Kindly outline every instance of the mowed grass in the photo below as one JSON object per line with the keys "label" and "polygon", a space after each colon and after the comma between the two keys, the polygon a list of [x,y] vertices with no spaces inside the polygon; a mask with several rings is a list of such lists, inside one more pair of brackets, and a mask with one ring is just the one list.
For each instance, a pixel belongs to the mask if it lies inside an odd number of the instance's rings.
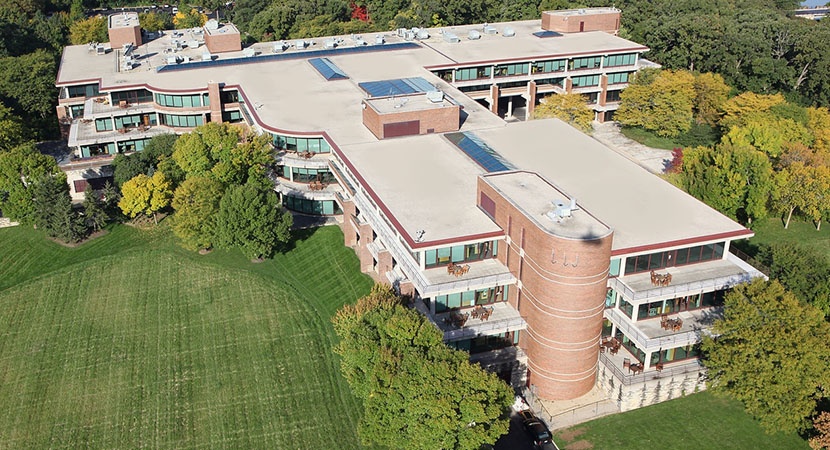
{"label": "mowed grass", "polygon": [[785,230],[782,220],[778,218],[770,218],[755,222],[752,227],[756,235],[748,240],[738,244],[742,250],[754,256],[760,244],[765,244],[769,245],[778,242],[789,242],[809,246],[830,258],[830,224],[824,223],[819,231],[812,222],[795,218],[791,220],[789,227]]}
{"label": "mowed grass", "polygon": [[0,230],[0,405],[0,448],[254,448],[287,449],[360,448],[355,431],[360,409],[339,373],[338,363],[330,349],[335,338],[329,320],[336,309],[368,292],[372,282],[360,273],[354,253],[342,246],[342,236],[336,227],[302,232],[286,253],[264,263],[253,264],[235,252],[217,252],[204,256],[181,250],[163,227],[149,232],[118,226],[110,234],[71,250],[48,241],[38,232],[22,227]]}
{"label": "mowed grass", "polygon": [[554,438],[562,450],[575,449],[585,450],[591,449],[639,450],[644,449],[681,450],[714,449],[747,450],[766,449],[789,450],[809,450],[809,445],[796,434],[765,434],[759,423],[745,413],[740,403],[714,396],[706,391],[628,412],[609,416],[556,432]]}

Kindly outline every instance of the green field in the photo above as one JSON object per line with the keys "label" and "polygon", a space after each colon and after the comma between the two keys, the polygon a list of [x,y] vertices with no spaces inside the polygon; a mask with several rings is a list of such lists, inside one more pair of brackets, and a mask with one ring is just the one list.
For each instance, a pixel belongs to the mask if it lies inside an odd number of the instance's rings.
{"label": "green field", "polygon": [[355,431],[360,410],[339,373],[338,363],[330,350],[334,336],[329,319],[339,306],[368,292],[372,282],[360,272],[353,252],[342,245],[342,235],[335,226],[301,233],[287,253],[260,264],[252,264],[236,252],[214,252],[204,257],[178,248],[166,230],[142,231],[118,225],[109,234],[71,250],[48,241],[39,233],[24,227],[0,229],[0,405],[0,448],[253,448],[286,449],[360,448]]}
{"label": "green field", "polygon": [[706,391],[628,412],[605,417],[554,433],[556,442],[562,450],[612,449],[625,450],[659,449],[664,450],[713,449],[747,450],[766,449],[789,450],[809,450],[808,444],[796,434],[765,434],[759,424],[745,413],[740,403],[716,397]]}
{"label": "green field", "polygon": [[754,223],[752,227],[756,235],[748,240],[738,243],[739,248],[749,254],[754,255],[759,245],[780,242],[791,242],[812,247],[816,250],[825,254],[830,258],[830,225],[824,223],[818,232],[812,222],[793,218],[788,228],[784,229],[783,222],[778,218],[768,218]]}

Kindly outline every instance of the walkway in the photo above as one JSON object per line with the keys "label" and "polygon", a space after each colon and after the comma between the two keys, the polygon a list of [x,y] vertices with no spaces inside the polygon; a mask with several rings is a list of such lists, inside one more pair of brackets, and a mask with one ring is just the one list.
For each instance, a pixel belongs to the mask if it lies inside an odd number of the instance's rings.
{"label": "walkway", "polygon": [[662,174],[672,159],[671,151],[648,147],[628,138],[621,133],[619,124],[615,122],[610,122],[600,123],[594,122],[594,131],[592,136],[605,145],[641,166],[650,172],[657,174]]}

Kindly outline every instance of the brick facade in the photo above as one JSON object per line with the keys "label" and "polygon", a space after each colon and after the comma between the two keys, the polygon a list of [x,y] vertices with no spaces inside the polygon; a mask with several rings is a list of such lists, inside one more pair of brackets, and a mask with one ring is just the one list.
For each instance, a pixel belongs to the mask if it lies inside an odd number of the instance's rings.
{"label": "brick facade", "polygon": [[[374,108],[369,102],[364,101],[363,116],[363,123],[378,139],[382,139],[394,136],[387,136],[385,132],[385,125],[418,121],[417,133],[413,132],[408,134],[418,134],[441,133],[459,130],[460,124],[460,106],[456,105],[443,106],[431,108],[406,110],[407,104],[394,112],[383,113]],[[380,99],[380,101],[388,101],[393,102],[405,97],[398,97],[394,99]]]}
{"label": "brick facade", "polygon": [[587,9],[560,11],[547,11],[542,13],[542,29],[552,31],[563,33],[569,33],[595,31],[603,31],[614,35],[618,34],[620,25],[620,11],[609,8],[598,8],[594,9],[588,8]]}
{"label": "brick facade", "polygon": [[226,52],[241,51],[241,37],[239,32],[233,24],[222,24],[219,29],[213,30],[205,29],[204,37],[206,46],[210,53],[221,53]]}
{"label": "brick facade", "polygon": [[608,268],[611,254],[612,234],[589,240],[559,237],[541,228],[481,178],[478,179],[478,202],[483,192],[495,202],[495,222],[506,231],[509,237],[507,248],[497,256],[519,280],[518,289],[511,289],[511,301],[529,325],[522,335],[520,345],[528,356],[529,381],[540,397],[552,400],[572,399],[588,393],[595,384],[598,354],[597,349],[601,334]]}

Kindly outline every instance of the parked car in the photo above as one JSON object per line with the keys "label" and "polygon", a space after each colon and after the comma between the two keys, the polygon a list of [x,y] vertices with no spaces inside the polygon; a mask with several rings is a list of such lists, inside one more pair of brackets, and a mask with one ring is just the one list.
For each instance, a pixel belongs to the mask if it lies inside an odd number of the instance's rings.
{"label": "parked car", "polygon": [[538,447],[544,444],[552,443],[552,436],[546,424],[529,410],[519,412],[523,428],[533,440],[533,444]]}

